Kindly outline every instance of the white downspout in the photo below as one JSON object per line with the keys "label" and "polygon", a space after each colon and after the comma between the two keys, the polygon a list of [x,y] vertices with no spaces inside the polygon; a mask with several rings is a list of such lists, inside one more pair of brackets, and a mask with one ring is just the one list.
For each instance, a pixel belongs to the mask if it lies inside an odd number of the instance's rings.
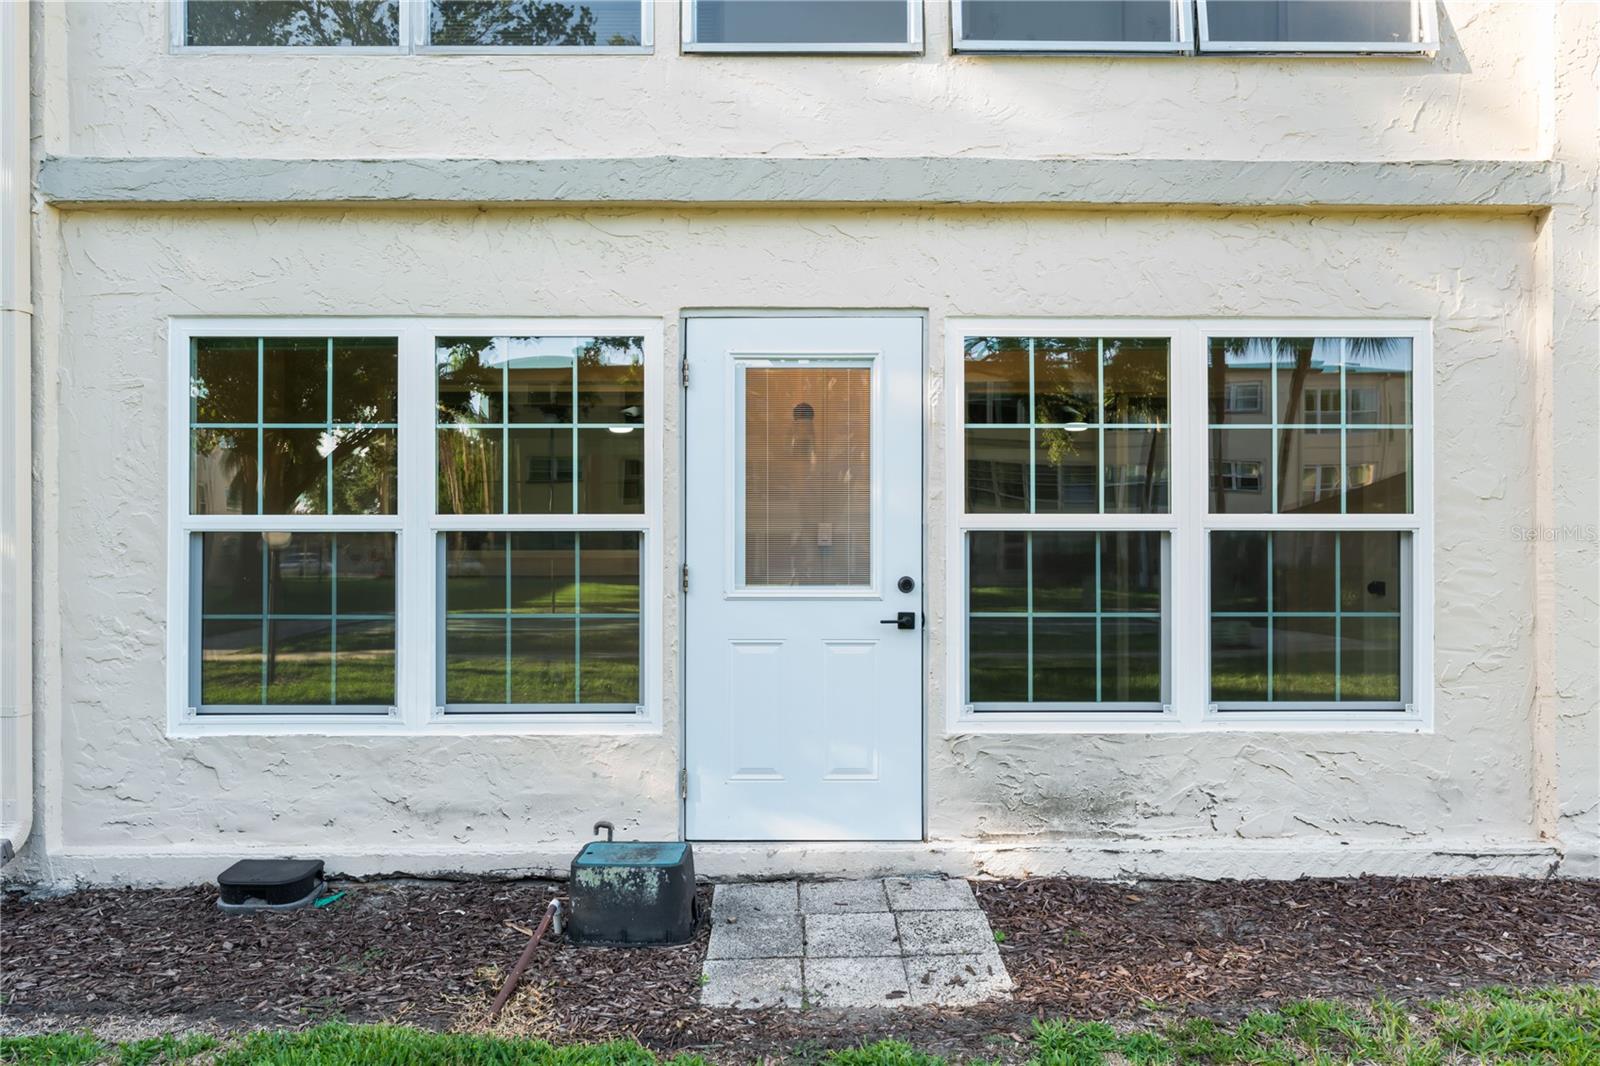
{"label": "white downspout", "polygon": [[0,867],[16,856],[30,835],[34,819],[31,598],[32,567],[31,454],[31,213],[29,30],[30,3],[0,2]]}

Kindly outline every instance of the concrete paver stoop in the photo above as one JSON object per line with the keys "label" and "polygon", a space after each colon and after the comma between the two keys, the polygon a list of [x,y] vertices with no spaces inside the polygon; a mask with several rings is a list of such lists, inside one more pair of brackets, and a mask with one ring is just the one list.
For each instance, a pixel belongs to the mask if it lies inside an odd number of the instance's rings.
{"label": "concrete paver stoop", "polygon": [[705,962],[701,998],[703,1005],[744,1008],[821,1006],[830,1007],[954,1006],[1009,996],[1012,987],[989,925],[966,881],[931,877],[802,883],[794,881],[717,885],[713,894],[712,931]]}

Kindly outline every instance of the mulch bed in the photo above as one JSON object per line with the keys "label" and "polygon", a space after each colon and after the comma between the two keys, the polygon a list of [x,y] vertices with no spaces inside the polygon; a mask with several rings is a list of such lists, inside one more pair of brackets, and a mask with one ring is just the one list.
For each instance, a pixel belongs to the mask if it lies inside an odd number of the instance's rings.
{"label": "mulch bed", "polygon": [[[1118,1018],[1171,1008],[1226,1017],[1301,997],[1434,996],[1489,984],[1542,985],[1600,981],[1600,883],[1568,881],[1363,879],[1282,882],[1165,882],[1122,884],[1064,879],[988,882],[976,885],[1018,989],[1011,1002],[961,1011],[830,1012],[709,1010],[697,1004],[706,933],[682,948],[618,950],[543,944],[497,1030],[569,1041],[630,1035],[659,1050],[694,1049],[726,1061],[747,1061],[774,1048],[840,1046],[894,1034],[944,1054],[1008,1058],[1036,1017]],[[240,917],[218,912],[213,889],[95,890],[34,902],[7,895],[0,918],[0,1003],[11,1026],[39,1019],[82,1025],[110,1016],[168,1016],[199,1027],[298,1026],[329,1018],[394,1021],[434,1028],[484,1029],[487,1006],[559,882],[347,883],[348,896],[325,909]]]}

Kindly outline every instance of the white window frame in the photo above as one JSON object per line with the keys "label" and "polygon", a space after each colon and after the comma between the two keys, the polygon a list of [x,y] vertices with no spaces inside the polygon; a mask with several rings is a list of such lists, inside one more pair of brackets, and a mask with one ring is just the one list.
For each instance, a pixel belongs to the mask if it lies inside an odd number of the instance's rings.
{"label": "white window frame", "polygon": [[[168,320],[167,605],[167,729],[170,736],[257,735],[653,734],[661,732],[663,591],[664,330],[660,319],[640,318],[183,317]],[[438,335],[642,336],[645,373],[643,513],[620,515],[508,515],[446,516],[436,515],[435,395],[436,383],[434,337]],[[390,515],[192,515],[189,501],[190,342],[197,337],[394,337],[398,340],[399,390],[398,512]],[[637,714],[497,711],[483,714],[442,713],[437,706],[439,618],[438,538],[445,529],[533,529],[638,531],[641,535],[641,700]],[[396,704],[387,711],[201,714],[191,704],[191,640],[195,609],[191,585],[191,542],[197,532],[393,532],[396,536]]]}
{"label": "white window frame", "polygon": [[964,0],[951,0],[952,52],[975,54],[1032,54],[1036,53],[1101,55],[1107,54],[1190,54],[1194,48],[1194,41],[1191,0],[1171,0],[1173,36],[1169,42],[1137,41],[1079,41],[973,40],[966,37],[964,26]]}
{"label": "white window frame", "polygon": [[[1431,323],[1413,319],[1142,319],[950,318],[945,322],[946,468],[945,582],[946,734],[1232,732],[1432,732],[1434,722],[1433,623],[1433,419]],[[973,531],[1020,528],[1016,515],[965,513],[964,339],[979,336],[1171,337],[1169,484],[1170,514],[1029,515],[1026,524],[1036,529],[1160,530],[1168,536],[1168,689],[1171,703],[1163,714],[1040,710],[1015,715],[972,711],[967,702],[967,534]],[[1412,342],[1412,513],[1340,515],[1210,514],[1208,501],[1209,473],[1207,354],[1210,337],[1404,337]],[[1373,710],[1318,706],[1313,709],[1220,710],[1210,702],[1210,534],[1217,530],[1394,531],[1406,534],[1402,575],[1406,607],[1402,672],[1410,679],[1409,703],[1401,710]]]}
{"label": "white window frame", "polygon": [[506,55],[638,55],[654,53],[655,0],[637,0],[641,10],[641,44],[634,46],[451,46],[430,44],[430,0],[397,0],[398,42],[391,46],[242,46],[190,45],[186,43],[187,13],[188,0],[169,0],[169,47],[173,53],[208,54],[292,54],[319,55],[363,54],[369,55],[466,54]]}
{"label": "white window frame", "polygon": [[923,0],[905,0],[907,33],[904,42],[868,42],[821,44],[766,43],[701,43],[697,39],[698,0],[681,0],[680,11],[681,51],[685,54],[804,54],[819,55],[842,54],[922,54],[924,49]]}
{"label": "white window frame", "polygon": [[1208,0],[1194,0],[1197,6],[1197,51],[1201,54],[1324,55],[1330,54],[1395,56],[1400,55],[1432,55],[1440,49],[1437,13],[1437,0],[1412,0],[1414,25],[1418,39],[1410,42],[1333,42],[1299,41],[1218,42],[1210,38]]}

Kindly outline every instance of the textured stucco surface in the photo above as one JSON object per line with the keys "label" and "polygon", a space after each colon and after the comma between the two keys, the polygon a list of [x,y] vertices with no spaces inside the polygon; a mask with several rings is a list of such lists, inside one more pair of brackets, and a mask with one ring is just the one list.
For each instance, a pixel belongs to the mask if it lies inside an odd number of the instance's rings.
{"label": "textured stucco surface", "polygon": [[1451,0],[1440,8],[1441,49],[1431,58],[991,57],[949,55],[949,5],[925,3],[925,55],[868,58],[679,55],[679,3],[657,2],[656,54],[621,56],[266,55],[170,54],[166,3],[78,1],[45,5],[59,27],[71,122],[59,151],[72,155],[336,157],[404,156],[534,158],[656,156],[995,156],[1021,158],[1404,159],[1533,158],[1540,150],[1538,98],[1546,71],[1547,4]]}
{"label": "textured stucco surface", "polygon": [[44,198],[58,204],[322,204],[374,202],[533,204],[604,203],[727,205],[762,204],[888,204],[909,203],[1084,206],[1395,207],[1538,207],[1552,203],[1560,174],[1544,161],[1404,162],[1137,160],[1023,160],[987,158],[815,159],[656,157],[625,159],[504,160],[483,159],[295,160],[191,157],[161,159],[134,157],[48,157],[39,168],[38,187]]}
{"label": "textured stucco surface", "polygon": [[[60,605],[59,732],[46,753],[47,791],[55,793],[59,872],[125,878],[144,856],[297,848],[370,870],[536,865],[568,850],[600,815],[637,837],[677,835],[676,597],[665,603],[668,699],[659,737],[166,737],[163,694],[165,319],[169,314],[343,314],[647,315],[664,319],[669,367],[676,361],[679,310],[699,306],[792,306],[927,308],[930,326],[927,522],[930,560],[944,557],[942,322],[950,315],[1382,316],[1435,318],[1438,482],[1436,731],[1432,735],[1323,734],[944,736],[942,567],[929,567],[928,825],[936,846],[921,861],[971,866],[971,857],[938,858],[942,844],[1097,846],[1212,849],[1222,870],[1269,844],[1286,854],[1420,854],[1432,848],[1526,853],[1533,840],[1534,544],[1511,535],[1535,510],[1535,218],[1528,216],[1076,212],[887,208],[875,210],[255,210],[72,212],[60,215],[61,311],[42,418],[60,435],[42,476],[59,492],[59,549],[40,578]],[[666,566],[677,565],[677,394],[669,389]],[[1011,867],[1048,861],[1049,851],[1009,859]],[[765,860],[773,868],[803,863],[802,852]],[[495,262],[495,271],[449,269],[465,262]]]}

